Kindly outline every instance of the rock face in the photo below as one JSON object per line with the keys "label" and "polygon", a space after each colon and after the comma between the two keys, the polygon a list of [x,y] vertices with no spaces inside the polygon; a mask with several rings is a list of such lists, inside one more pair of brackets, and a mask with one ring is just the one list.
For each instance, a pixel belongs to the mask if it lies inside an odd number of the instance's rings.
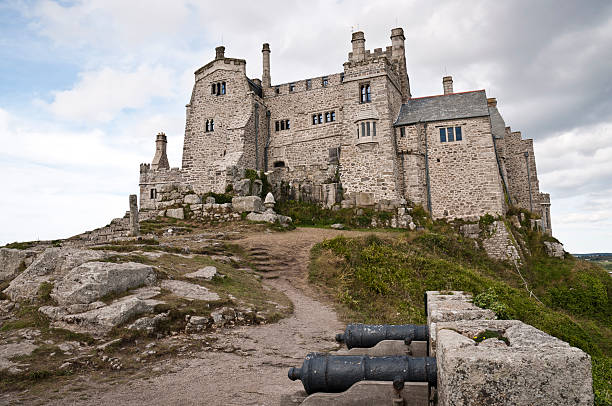
{"label": "rock face", "polygon": [[182,281],[172,280],[163,280],[161,286],[162,289],[166,289],[172,292],[174,295],[190,300],[215,301],[220,299],[220,297],[217,293],[209,291],[206,287]]}
{"label": "rock face", "polygon": [[48,248],[34,260],[35,261],[29,266],[10,283],[9,287],[3,291],[12,301],[32,301],[36,299],[39,288],[42,283],[47,282],[52,283],[59,280],[72,269],[86,262],[102,259],[107,255],[99,251],[58,248]]}
{"label": "rock face", "polygon": [[203,279],[210,280],[216,275],[217,275],[217,271],[216,267],[212,266],[207,266],[205,267],[198,270],[198,271],[186,274],[185,277],[194,279],[201,278]]}
{"label": "rock face", "polygon": [[556,242],[551,242],[545,241],[544,244],[546,249],[547,255],[551,256],[552,257],[563,258],[564,256],[564,251],[563,244]]}
{"label": "rock face", "polygon": [[4,248],[0,248],[0,282],[9,281],[16,277],[23,269],[23,266],[29,266],[33,260],[36,253],[35,251]]}
{"label": "rock face", "polygon": [[475,224],[465,224],[460,227],[460,231],[463,236],[467,238],[477,239],[479,236],[480,232],[480,228],[478,223],[473,223]]}
{"label": "rock face", "polygon": [[[589,355],[578,349],[533,327],[516,320],[474,320],[439,323],[435,326],[437,332],[438,402],[439,406],[487,405],[593,405],[591,366]],[[509,342],[490,338],[477,344],[472,338],[487,330],[495,332]]]}
{"label": "rock face", "polygon": [[153,267],[133,262],[116,264],[107,262],[87,262],[73,269],[60,281],[56,283],[51,295],[60,305],[81,304],[90,303],[108,294],[121,292],[147,284],[152,284],[155,280],[155,275]]}
{"label": "rock face", "polygon": [[262,202],[260,197],[256,196],[237,196],[232,199],[232,207],[235,212],[263,212],[263,207]]}

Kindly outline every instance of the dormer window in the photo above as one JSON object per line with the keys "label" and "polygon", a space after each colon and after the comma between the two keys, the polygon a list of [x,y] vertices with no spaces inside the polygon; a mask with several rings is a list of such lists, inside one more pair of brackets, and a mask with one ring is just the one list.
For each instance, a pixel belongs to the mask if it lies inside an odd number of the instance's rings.
{"label": "dormer window", "polygon": [[365,83],[367,84],[361,84],[360,87],[360,103],[366,103],[371,102],[371,88],[369,83]]}

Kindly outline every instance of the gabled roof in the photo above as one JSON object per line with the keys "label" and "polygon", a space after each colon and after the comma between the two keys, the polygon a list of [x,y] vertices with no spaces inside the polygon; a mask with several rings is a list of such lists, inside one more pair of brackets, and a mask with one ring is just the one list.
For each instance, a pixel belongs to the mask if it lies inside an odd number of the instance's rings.
{"label": "gabled roof", "polygon": [[418,98],[412,98],[406,103],[402,105],[398,118],[394,124],[396,126],[412,124],[419,122],[427,122],[463,118],[480,117],[489,115],[486,94],[484,90],[474,91]]}

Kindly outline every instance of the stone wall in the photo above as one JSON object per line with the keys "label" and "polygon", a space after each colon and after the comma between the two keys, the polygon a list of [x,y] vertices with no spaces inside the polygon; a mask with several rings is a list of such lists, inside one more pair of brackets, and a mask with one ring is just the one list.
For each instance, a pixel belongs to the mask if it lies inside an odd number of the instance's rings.
{"label": "stone wall", "polygon": [[140,164],[140,171],[139,192],[140,209],[155,209],[159,199],[158,194],[164,185],[184,183],[183,171],[178,168],[172,168],[168,170],[162,169],[152,170],[150,164]]}
{"label": "stone wall", "polygon": [[[455,120],[451,120],[428,123],[426,128],[429,169],[432,217],[437,218],[477,218],[485,214],[499,215],[504,214],[504,197],[499,173],[495,157],[489,119],[484,117]],[[440,143],[439,128],[448,126],[461,126],[463,131],[463,141]]]}
{"label": "stone wall", "polygon": [[508,229],[504,221],[498,220],[489,226],[487,232],[488,237],[483,239],[483,247],[489,256],[496,259],[510,261],[517,265],[521,264],[521,258],[519,254],[518,248],[515,243],[511,233]]}

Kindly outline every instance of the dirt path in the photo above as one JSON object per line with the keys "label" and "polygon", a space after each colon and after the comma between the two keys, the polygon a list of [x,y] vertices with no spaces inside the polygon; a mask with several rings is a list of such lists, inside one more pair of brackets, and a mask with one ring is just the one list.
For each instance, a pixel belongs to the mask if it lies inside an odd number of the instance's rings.
{"label": "dirt path", "polygon": [[333,338],[343,327],[332,309],[316,300],[306,281],[310,250],[315,243],[342,233],[354,235],[362,233],[330,230],[305,228],[285,233],[254,233],[236,241],[250,253],[256,267],[264,276],[264,284],[284,291],[294,304],[294,315],[271,325],[237,327],[217,333],[216,348],[223,347],[223,351],[202,351],[189,358],[167,360],[154,367],[162,370],[163,374],[147,379],[137,378],[126,383],[96,385],[87,388],[73,399],[64,398],[55,404],[106,405],[277,405],[282,394],[295,392],[302,389],[301,382],[291,382],[286,376],[289,366],[299,366],[307,352],[329,350],[338,347]]}

